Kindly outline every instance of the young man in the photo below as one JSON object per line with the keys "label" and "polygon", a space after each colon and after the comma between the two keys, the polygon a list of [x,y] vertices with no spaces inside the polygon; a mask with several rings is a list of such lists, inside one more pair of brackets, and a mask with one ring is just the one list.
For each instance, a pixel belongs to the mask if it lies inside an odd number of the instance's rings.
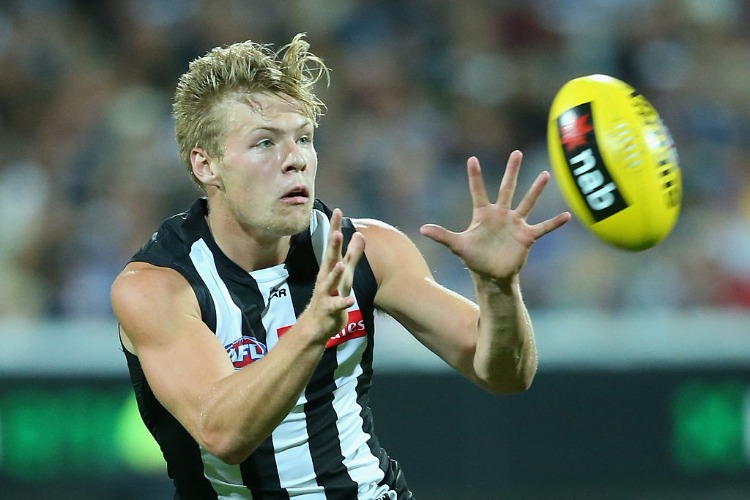
{"label": "young man", "polygon": [[511,153],[495,204],[488,199],[477,158],[469,158],[467,168],[473,205],[472,223],[463,233],[453,233],[435,225],[423,225],[421,233],[452,250],[469,269],[476,285],[477,305],[437,284],[420,253],[405,235],[381,221],[344,218],[340,210],[330,210],[314,197],[317,160],[313,137],[323,106],[312,90],[328,70],[300,35],[279,51],[249,41],[217,49],[192,62],[178,84],[173,107],[179,148],[193,178],[206,193],[187,212],[167,219],[116,279],[112,289],[112,304],[120,325],[120,334],[143,420],[162,448],[178,498],[219,498],[412,499],[400,467],[378,444],[367,399],[371,379],[375,308],[387,313],[461,374],[492,393],[512,393],[529,388],[537,368],[533,331],[519,290],[518,275],[535,240],[569,221],[568,212],[531,226],[526,220],[550,176],[543,171],[515,209],[510,207],[521,162],[521,152]]}

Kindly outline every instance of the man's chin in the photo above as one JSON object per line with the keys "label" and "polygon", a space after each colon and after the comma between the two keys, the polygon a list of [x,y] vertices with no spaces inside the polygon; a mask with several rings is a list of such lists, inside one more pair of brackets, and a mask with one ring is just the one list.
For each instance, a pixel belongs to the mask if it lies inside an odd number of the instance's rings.
{"label": "man's chin", "polygon": [[275,229],[279,236],[290,236],[301,232],[309,228],[312,215],[312,204],[308,205],[301,205],[295,209],[289,211],[278,219]]}

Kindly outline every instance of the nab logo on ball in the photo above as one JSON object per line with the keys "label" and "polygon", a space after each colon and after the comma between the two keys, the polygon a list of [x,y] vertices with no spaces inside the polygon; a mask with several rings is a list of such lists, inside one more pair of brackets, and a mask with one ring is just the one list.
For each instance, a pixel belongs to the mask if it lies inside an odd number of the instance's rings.
{"label": "nab logo on ball", "polygon": [[577,189],[585,201],[593,219],[598,222],[627,208],[627,204],[604,164],[596,140],[590,103],[584,103],[561,114],[558,120],[558,125],[563,152],[567,162],[568,169],[575,180]]}

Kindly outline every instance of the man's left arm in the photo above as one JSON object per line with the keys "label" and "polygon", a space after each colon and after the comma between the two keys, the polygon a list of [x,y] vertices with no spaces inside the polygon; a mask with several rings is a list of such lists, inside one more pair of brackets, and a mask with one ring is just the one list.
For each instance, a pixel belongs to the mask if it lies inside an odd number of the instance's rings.
{"label": "man's left arm", "polygon": [[473,369],[482,386],[493,392],[502,393],[511,393],[527,390],[530,386],[537,370],[537,357],[535,337],[530,317],[521,296],[519,281],[517,277],[506,284],[498,284],[474,277],[480,313],[477,328],[475,354],[473,360]]}
{"label": "man's left arm", "polygon": [[419,251],[401,232],[382,224],[364,223],[360,229],[368,242],[367,254],[379,283],[375,305],[390,314],[424,344],[461,373],[491,392],[506,393],[524,390],[530,385],[536,370],[536,353],[533,329],[521,296],[518,275],[526,260],[533,243],[539,238],[565,224],[571,216],[566,212],[532,226],[525,221],[550,178],[547,172],[541,173],[514,210],[511,206],[522,157],[519,151],[510,154],[496,203],[489,202],[478,160],[473,157],[468,160],[467,169],[473,206],[471,223],[465,231],[457,233],[432,224],[421,227],[422,234],[444,245],[462,260],[471,273],[477,293],[476,304],[436,283]]}

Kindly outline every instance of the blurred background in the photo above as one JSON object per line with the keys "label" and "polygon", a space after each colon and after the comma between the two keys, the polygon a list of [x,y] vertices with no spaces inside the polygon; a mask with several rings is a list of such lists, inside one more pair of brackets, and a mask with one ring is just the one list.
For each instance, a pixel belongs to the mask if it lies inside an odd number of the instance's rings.
{"label": "blurred background", "polygon": [[[575,221],[537,243],[522,274],[523,291],[537,330],[541,371],[530,393],[508,397],[490,397],[451,373],[386,318],[381,318],[373,404],[382,442],[402,463],[418,498],[750,498],[750,1],[744,0],[324,0],[314,1],[234,0],[2,0],[0,10],[0,273],[0,498],[170,498],[163,462],[137,419],[109,301],[109,287],[116,274],[165,217],[186,209],[198,194],[178,158],[170,112],[173,88],[190,61],[216,46],[249,39],[281,46],[301,31],[332,70],[330,87],[318,89],[328,108],[315,137],[319,155],[318,196],[347,215],[381,218],[412,236],[443,284],[472,297],[468,273],[448,251],[418,235],[418,226],[429,221],[460,231],[471,218],[464,162],[469,155],[479,156],[490,191],[496,190],[509,152],[519,148],[526,154],[519,189],[525,189],[541,169],[549,169],[545,139],[548,109],[556,92],[570,78],[593,73],[610,74],[635,86],[659,110],[677,145],[684,183],[683,212],[672,234],[660,246],[637,254],[601,244]],[[532,216],[538,221],[567,209],[553,181]]]}

